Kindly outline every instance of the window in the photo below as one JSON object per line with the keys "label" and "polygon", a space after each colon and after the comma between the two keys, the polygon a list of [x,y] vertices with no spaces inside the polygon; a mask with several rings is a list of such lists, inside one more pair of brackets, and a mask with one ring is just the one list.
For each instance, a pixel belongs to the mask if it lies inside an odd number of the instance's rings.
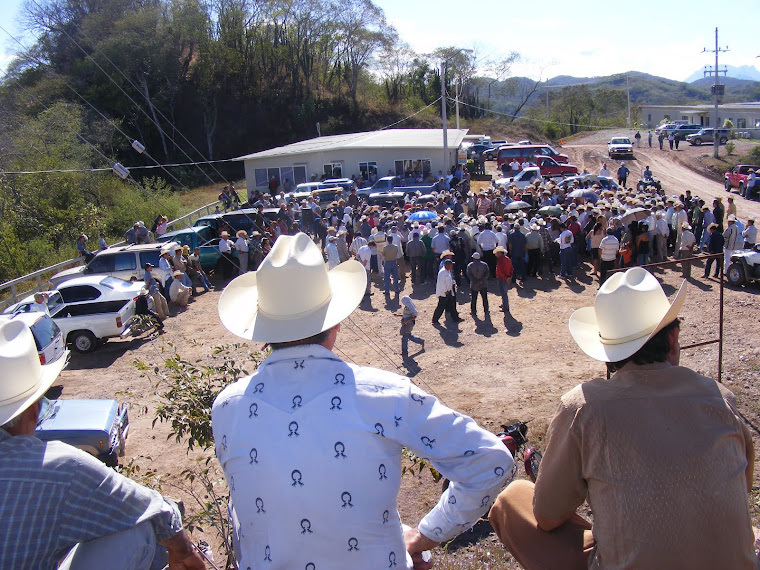
{"label": "window", "polygon": [[377,163],[373,161],[369,162],[359,162],[359,170],[361,177],[365,180],[369,180],[371,176],[377,176]]}
{"label": "window", "polygon": [[306,165],[291,166],[264,169],[260,168],[255,169],[254,174],[254,183],[256,188],[267,188],[272,177],[275,177],[280,184],[284,184],[286,177],[295,185],[302,183],[306,181]]}
{"label": "window", "polygon": [[267,176],[267,169],[255,169],[255,188],[264,188],[268,187],[268,182],[269,180]]}
{"label": "window", "polygon": [[139,256],[140,258],[140,267],[144,267],[146,263],[151,263],[152,265],[157,267],[159,262],[159,250],[154,250],[152,251],[148,251],[140,252]]}
{"label": "window", "polygon": [[431,173],[431,159],[408,159],[406,160],[395,160],[395,175],[401,177],[414,177],[421,176],[426,179]]}
{"label": "window", "polygon": [[342,178],[342,163],[337,162],[333,163],[323,164],[323,171],[325,178],[329,179],[332,178]]}
{"label": "window", "polygon": [[688,117],[686,116],[681,116],[681,120],[684,121],[688,121]]}
{"label": "window", "polygon": [[114,271],[119,271],[132,270],[136,269],[136,257],[133,252],[127,252],[125,253],[119,253],[114,256]]}
{"label": "window", "polygon": [[747,126],[747,122],[746,118],[737,118],[736,127],[736,128],[741,129],[745,129]]}
{"label": "window", "polygon": [[97,255],[87,266],[83,272],[83,273],[88,274],[109,273],[113,271],[114,263],[114,255]]}
{"label": "window", "polygon": [[648,122],[651,123],[652,119],[652,115],[650,114],[648,114]]}
{"label": "window", "polygon": [[66,303],[89,301],[96,299],[101,295],[100,291],[95,287],[88,285],[82,285],[78,286],[75,286],[63,288],[60,292],[63,298]]}

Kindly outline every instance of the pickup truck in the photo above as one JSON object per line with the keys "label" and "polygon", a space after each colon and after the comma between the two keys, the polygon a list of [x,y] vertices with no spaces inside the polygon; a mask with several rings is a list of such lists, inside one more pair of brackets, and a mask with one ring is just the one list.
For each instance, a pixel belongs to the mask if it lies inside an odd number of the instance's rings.
{"label": "pickup truck", "polygon": [[750,169],[754,170],[757,173],[760,168],[760,166],[754,165],[737,165],[730,171],[725,173],[725,189],[730,192],[733,187],[738,188],[740,194],[744,194],[744,191],[748,174]]}
{"label": "pickup truck", "polygon": [[415,194],[418,190],[421,195],[431,194],[435,190],[435,185],[425,185],[405,186],[401,178],[397,176],[389,176],[378,179],[372,187],[360,189],[357,193],[360,197],[368,198],[372,193],[386,193],[394,191],[401,191],[407,194]]}
{"label": "pickup truck", "polygon": [[497,186],[500,185],[507,187],[513,183],[518,189],[523,190],[532,183],[537,182],[541,182],[542,178],[541,173],[538,167],[529,167],[522,170],[513,178],[504,178],[498,179],[494,182]]}
{"label": "pickup truck", "polygon": [[608,153],[610,158],[633,158],[633,145],[628,137],[612,137],[608,143]]}
{"label": "pickup truck", "polygon": [[578,173],[578,169],[575,165],[558,162],[552,158],[547,156],[537,156],[533,159],[533,163],[539,168],[542,177],[560,177],[569,176]]}
{"label": "pickup truck", "polygon": [[125,455],[125,443],[129,430],[128,408],[126,404],[119,405],[115,400],[105,399],[67,399],[49,400],[43,397],[40,415],[41,419],[35,431],[35,436],[43,441],[61,441],[89,453],[110,467],[115,467],[118,463],[118,458]]}

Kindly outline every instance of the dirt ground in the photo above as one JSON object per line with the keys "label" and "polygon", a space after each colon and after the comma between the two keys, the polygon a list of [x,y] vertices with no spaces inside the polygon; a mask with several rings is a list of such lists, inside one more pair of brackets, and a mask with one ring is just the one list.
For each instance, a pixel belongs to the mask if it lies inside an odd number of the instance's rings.
{"label": "dirt ground", "polygon": [[[430,317],[436,302],[432,283],[412,288],[410,280],[403,281],[403,292],[413,297],[421,314],[414,332],[426,340],[425,349],[404,366],[400,356],[399,318],[392,314],[400,308],[397,297],[385,298],[379,287],[344,324],[336,346],[339,355],[358,364],[398,370],[448,405],[473,417],[488,430],[499,431],[501,425],[516,420],[531,420],[529,438],[540,446],[561,394],[580,382],[605,374],[605,368],[582,353],[573,342],[567,330],[568,317],[577,308],[592,304],[598,285],[590,265],[585,263],[577,278],[567,282],[548,277],[528,280],[524,286],[510,290],[511,318],[500,313],[495,284],[490,288],[491,318],[474,320],[469,313],[469,295],[460,293],[458,300],[463,323],[438,329],[432,327]],[[116,398],[133,404],[126,460],[139,455],[138,462],[164,475],[164,493],[184,499],[188,508],[193,509],[192,498],[172,487],[180,472],[210,452],[186,454],[186,446],[167,439],[168,427],[159,423],[151,427],[161,388],[132,365],[136,359],[157,367],[176,349],[186,359],[205,361],[215,345],[241,342],[221,326],[216,312],[219,290],[199,296],[187,309],[166,321],[166,335],[150,340],[112,341],[89,355],[73,355],[69,366],[61,375],[62,397]],[[740,289],[725,288],[722,381],[737,394],[740,409],[756,436],[760,420],[757,375],[760,365],[758,287],[754,285]],[[687,188],[710,203],[714,197],[728,195],[720,184],[683,165],[693,163],[698,155],[711,153],[712,148],[683,145],[678,152],[662,151],[656,148],[636,148],[636,159],[629,162],[631,186],[648,163],[668,194],[682,194]],[[719,282],[701,278],[702,266],[694,268],[684,309],[681,339],[682,346],[719,338]],[[405,475],[398,509],[408,524],[413,524],[434,502],[439,489],[428,476],[416,477]],[[597,172],[605,160],[614,173],[617,163],[606,158],[606,143],[611,133],[593,133],[561,147],[579,168]],[[681,363],[717,379],[718,347],[714,344],[682,351]],[[745,200],[734,193],[740,219],[760,215],[760,203]],[[679,270],[657,271],[668,295],[672,295],[681,282]],[[219,542],[211,533],[197,534],[218,548]],[[504,565],[497,561],[489,568],[509,568],[506,555]],[[258,350],[261,346],[248,342],[248,348]],[[216,550],[216,565],[223,556]],[[495,174],[494,161],[487,165]]]}

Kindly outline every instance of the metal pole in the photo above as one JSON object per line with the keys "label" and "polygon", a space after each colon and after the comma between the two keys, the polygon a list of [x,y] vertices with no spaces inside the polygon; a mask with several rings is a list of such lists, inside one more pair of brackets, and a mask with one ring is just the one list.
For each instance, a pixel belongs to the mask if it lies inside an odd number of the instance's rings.
{"label": "metal pole", "polygon": [[457,84],[455,87],[455,96],[456,118],[456,127],[458,131],[460,129],[459,100],[459,91],[461,86],[459,80],[457,80]]}
{"label": "metal pole", "polygon": [[448,169],[448,149],[447,124],[446,101],[445,74],[445,67],[446,61],[441,61],[441,94],[442,116],[443,140],[443,169],[447,171]]}
{"label": "metal pole", "polygon": [[627,127],[630,128],[631,126],[631,106],[630,97],[629,78],[627,73],[626,75],[627,97],[627,109],[628,113],[627,120]]}
{"label": "metal pole", "polygon": [[[715,60],[714,105],[714,127],[713,158],[717,159],[719,156],[719,142],[720,136],[717,130],[720,126],[718,123],[718,80],[719,75],[718,64],[718,56],[719,52],[718,43],[718,29],[716,26],[715,33]],[[719,378],[720,376],[720,367],[719,369]],[[722,343],[721,345],[721,351],[722,349]]]}
{"label": "metal pole", "polygon": [[546,81],[546,120],[548,123],[549,117],[549,89],[548,78]]}

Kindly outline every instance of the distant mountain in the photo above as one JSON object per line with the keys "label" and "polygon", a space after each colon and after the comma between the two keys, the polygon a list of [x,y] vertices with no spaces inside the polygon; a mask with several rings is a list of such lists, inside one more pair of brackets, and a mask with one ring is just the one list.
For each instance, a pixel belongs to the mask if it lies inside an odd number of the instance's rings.
{"label": "distant mountain", "polygon": [[[555,92],[566,86],[585,84],[591,89],[606,88],[630,92],[631,103],[635,105],[686,105],[712,102],[711,87],[715,78],[701,78],[691,83],[677,81],[639,72],[631,71],[626,73],[607,76],[579,78],[570,76],[557,76],[544,81],[528,102],[527,107],[543,105],[545,101],[546,85]],[[721,101],[725,103],[755,101],[760,101],[760,81],[721,77],[721,83],[726,85],[725,95]],[[513,78],[520,86],[516,95],[510,96],[492,97],[490,108],[497,111],[511,113],[521,101],[522,97],[519,93],[526,93],[534,83],[530,78]],[[752,69],[760,76],[760,72],[748,66],[734,69]],[[482,91],[479,95],[479,100],[483,104]]]}
{"label": "distant mountain", "polygon": [[[746,65],[738,67],[728,65],[724,66],[719,64],[719,69],[727,69],[727,79],[729,78],[753,81],[760,81],[760,72],[753,66]],[[704,70],[698,70],[683,81],[687,83],[694,83],[700,81],[704,78]],[[722,72],[719,77],[723,77]]]}

